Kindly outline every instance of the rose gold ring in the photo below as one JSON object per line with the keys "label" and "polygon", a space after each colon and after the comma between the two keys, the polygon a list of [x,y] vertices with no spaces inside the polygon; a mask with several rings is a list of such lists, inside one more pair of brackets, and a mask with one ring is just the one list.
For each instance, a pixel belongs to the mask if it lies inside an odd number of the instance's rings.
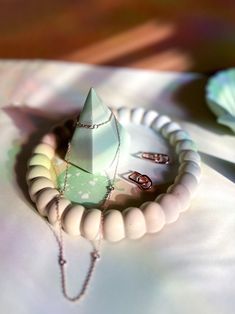
{"label": "rose gold ring", "polygon": [[140,172],[134,171],[128,177],[130,180],[137,184],[137,185],[140,189],[145,190],[150,189],[152,186],[152,182],[150,178],[147,175],[139,173]]}

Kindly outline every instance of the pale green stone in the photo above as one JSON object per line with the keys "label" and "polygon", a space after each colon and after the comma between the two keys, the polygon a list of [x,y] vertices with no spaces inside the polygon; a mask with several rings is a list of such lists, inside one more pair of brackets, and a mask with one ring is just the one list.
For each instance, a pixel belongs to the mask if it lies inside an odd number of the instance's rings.
{"label": "pale green stone", "polygon": [[[110,183],[106,175],[104,174],[96,174],[98,175],[91,174],[77,167],[70,165],[68,169],[67,185],[64,194],[67,199],[74,203],[80,204],[88,208],[101,205],[104,199],[107,192],[107,187]],[[63,189],[65,180],[66,171],[64,171],[58,175],[57,180],[57,185],[59,189]],[[114,183],[115,189],[116,191],[123,191],[118,188],[118,183],[121,179],[116,179]]]}
{"label": "pale green stone", "polygon": [[[118,121],[116,126],[115,117],[112,116],[111,120],[107,123],[96,128],[86,128],[77,126],[73,135],[71,142],[71,150],[69,160],[70,163],[90,173],[98,173],[109,168],[115,158],[118,148],[119,143],[118,138],[117,128],[120,136],[121,151],[126,153],[129,136]],[[111,111],[102,101],[98,96],[93,88],[91,88],[86,99],[84,106],[80,114],[78,122],[87,125],[96,125],[109,120]]]}

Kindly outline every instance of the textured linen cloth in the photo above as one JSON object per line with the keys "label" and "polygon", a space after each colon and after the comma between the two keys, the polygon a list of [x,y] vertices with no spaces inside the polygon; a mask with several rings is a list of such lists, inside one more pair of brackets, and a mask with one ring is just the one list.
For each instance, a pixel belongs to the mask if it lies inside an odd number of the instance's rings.
{"label": "textured linen cloth", "polygon": [[[118,68],[108,68],[79,64],[45,61],[0,61],[0,187],[0,305],[2,313],[22,314],[73,313],[91,314],[95,313],[132,314],[189,314],[225,314],[234,313],[235,298],[235,137],[227,128],[217,125],[214,118],[205,105],[204,96],[205,78],[197,74],[189,74],[143,71]],[[190,210],[182,214],[177,222],[166,226],[162,231],[155,235],[148,235],[137,241],[124,240],[117,244],[104,243],[101,260],[98,264],[86,296],[80,304],[72,304],[65,300],[61,293],[59,270],[57,261],[58,251],[52,232],[45,221],[37,213],[28,198],[25,177],[26,163],[32,149],[41,134],[45,133],[54,123],[78,110],[83,103],[86,95],[92,85],[106,102],[115,107],[121,106],[153,108],[179,122],[190,134],[197,144],[202,157],[202,178],[198,192],[191,204]],[[66,235],[65,239],[68,264],[68,286],[71,293],[75,293],[79,288],[88,266],[90,247],[89,242],[81,238],[73,238]]]}

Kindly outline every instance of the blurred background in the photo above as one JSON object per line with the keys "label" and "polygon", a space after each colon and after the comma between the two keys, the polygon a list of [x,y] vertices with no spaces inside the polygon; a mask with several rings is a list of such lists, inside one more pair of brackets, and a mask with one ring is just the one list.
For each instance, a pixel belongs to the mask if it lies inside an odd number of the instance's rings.
{"label": "blurred background", "polygon": [[0,0],[0,58],[26,59],[31,58],[65,60],[105,65],[124,66],[147,69],[202,72],[207,74],[211,74],[222,68],[235,66],[235,0],[146,0],[142,1],[124,0],[30,0]]}

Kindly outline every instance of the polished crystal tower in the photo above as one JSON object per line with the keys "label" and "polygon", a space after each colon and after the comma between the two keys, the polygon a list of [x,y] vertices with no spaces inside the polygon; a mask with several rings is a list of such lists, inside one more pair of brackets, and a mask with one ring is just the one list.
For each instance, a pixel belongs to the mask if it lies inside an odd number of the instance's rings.
{"label": "polished crystal tower", "polygon": [[84,106],[77,121],[77,124],[71,140],[71,147],[69,157],[68,152],[66,157],[72,165],[76,166],[90,173],[98,173],[109,168],[112,164],[117,155],[117,152],[120,148],[120,158],[124,156],[123,152],[127,153],[129,138],[128,134],[117,120],[112,112],[101,100],[93,88],[91,88],[85,101]]}

